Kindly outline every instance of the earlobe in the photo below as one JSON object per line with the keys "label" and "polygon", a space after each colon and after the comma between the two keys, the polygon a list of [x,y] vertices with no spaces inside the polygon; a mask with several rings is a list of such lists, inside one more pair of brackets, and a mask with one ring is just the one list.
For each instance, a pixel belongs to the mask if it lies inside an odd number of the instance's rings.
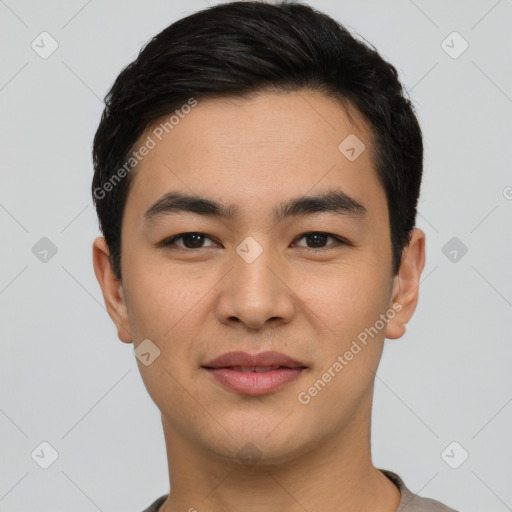
{"label": "earlobe", "polygon": [[110,261],[110,253],[104,237],[97,237],[93,243],[93,263],[94,271],[102,292],[106,308],[109,315],[116,326],[119,339],[125,343],[131,343],[133,340],[129,329],[128,314],[126,303],[121,282],[117,278],[114,273]]}
{"label": "earlobe", "polygon": [[392,303],[392,307],[389,311],[388,316],[389,320],[386,327],[385,333],[385,337],[389,339],[396,339],[400,338],[405,334],[406,330],[407,322],[404,321],[401,315],[404,308],[403,304],[400,301],[396,300]]}
{"label": "earlobe", "polygon": [[[388,323],[386,329],[386,338],[395,339],[402,337],[405,333],[407,324],[410,320],[417,306],[419,295],[419,285],[421,276],[425,263],[425,234],[421,229],[415,228],[412,233],[409,245],[404,249],[400,266],[398,273],[394,279],[391,304],[396,313],[394,317]],[[399,304],[400,308],[395,307],[394,304]]]}

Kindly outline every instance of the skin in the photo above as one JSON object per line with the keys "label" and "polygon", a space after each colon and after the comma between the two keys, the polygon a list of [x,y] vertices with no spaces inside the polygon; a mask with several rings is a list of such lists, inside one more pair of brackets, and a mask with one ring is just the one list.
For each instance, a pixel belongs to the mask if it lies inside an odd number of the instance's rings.
{"label": "skin", "polygon": [[[162,352],[148,367],[137,360],[145,386],[161,412],[172,491],[160,512],[188,511],[329,512],[352,511],[396,512],[401,492],[372,464],[370,447],[371,413],[374,381],[385,339],[401,338],[417,305],[419,280],[425,264],[425,233],[415,228],[396,277],[392,275],[390,231],[385,193],[375,174],[369,128],[358,112],[314,91],[304,90],[283,94],[265,93],[249,98],[203,100],[136,166],[122,224],[122,283],[114,277],[103,236],[95,239],[93,246],[94,268],[109,314],[116,325],[120,341],[137,345],[149,338]],[[245,396],[222,387],[200,366],[227,351],[280,351],[309,367],[302,376],[274,392],[263,396]],[[323,212],[275,223],[269,214],[278,203],[299,196],[333,189],[341,189],[365,206],[368,214],[362,219]],[[149,227],[144,225],[144,212],[165,193],[175,190],[203,196],[239,207],[239,216],[231,220],[212,218],[190,213],[161,217]],[[307,405],[296,398],[325,373],[365,328],[374,324],[395,303],[402,308]],[[173,247],[158,247],[164,239],[186,232],[206,233],[202,248],[186,248],[183,238]],[[337,147],[350,134],[355,134],[367,147],[355,161],[349,161]],[[248,236],[255,238],[264,252],[249,264],[234,250]],[[337,245],[335,239],[326,238],[319,249],[303,234],[313,232],[331,233],[347,240],[351,245]],[[250,442],[259,460],[251,465],[237,453]],[[149,127],[139,141],[151,134]]]}

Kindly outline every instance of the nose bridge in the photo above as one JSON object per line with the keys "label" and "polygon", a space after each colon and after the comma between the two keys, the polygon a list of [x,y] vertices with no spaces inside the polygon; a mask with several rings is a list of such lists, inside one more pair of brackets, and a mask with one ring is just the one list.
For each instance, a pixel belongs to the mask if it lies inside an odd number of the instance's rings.
{"label": "nose bridge", "polygon": [[[234,279],[236,288],[248,297],[263,294],[274,295],[271,293],[275,286],[276,258],[273,250],[267,245],[258,251],[251,243],[243,242],[237,249],[237,257],[235,257]],[[273,273],[270,269],[274,269]]]}
{"label": "nose bridge", "polygon": [[252,237],[248,237],[240,243],[233,255],[233,268],[226,277],[219,301],[217,315],[222,322],[237,318],[252,328],[257,328],[264,325],[267,320],[277,318],[289,321],[294,310],[293,300],[287,287],[279,277],[279,272],[282,267],[276,253],[269,244],[268,240],[260,237],[259,241]]}

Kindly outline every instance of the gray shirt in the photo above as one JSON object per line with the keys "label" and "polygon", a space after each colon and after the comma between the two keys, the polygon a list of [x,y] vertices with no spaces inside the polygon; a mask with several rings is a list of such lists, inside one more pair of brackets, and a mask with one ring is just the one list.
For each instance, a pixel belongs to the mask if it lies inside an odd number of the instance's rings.
{"label": "gray shirt", "polygon": [[[448,507],[440,502],[433,499],[424,498],[414,494],[407,488],[401,478],[396,474],[387,470],[379,469],[399,488],[401,495],[401,499],[398,508],[396,512],[458,512],[455,510]],[[160,506],[164,503],[168,496],[167,494],[160,497],[149,507],[142,512],[158,512]]]}

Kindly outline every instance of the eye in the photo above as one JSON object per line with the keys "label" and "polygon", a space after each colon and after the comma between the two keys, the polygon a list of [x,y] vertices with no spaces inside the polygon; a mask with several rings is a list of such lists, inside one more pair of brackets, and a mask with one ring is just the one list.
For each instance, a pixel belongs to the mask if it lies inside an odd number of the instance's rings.
{"label": "eye", "polygon": [[[190,232],[188,233],[183,233],[169,238],[163,241],[160,245],[167,247],[171,246],[175,246],[180,249],[200,249],[204,247],[209,247],[203,245],[205,239],[213,240],[206,235],[202,233],[194,232]],[[177,240],[182,240],[182,245],[175,244]]]}
{"label": "eye", "polygon": [[[197,232],[189,232],[173,236],[164,240],[160,245],[169,248],[186,249],[199,249],[216,246],[217,244],[212,238],[203,233]],[[322,249],[349,243],[338,236],[322,232],[309,232],[299,236],[296,240],[306,239],[306,248],[315,249]],[[204,245],[205,240],[213,241],[213,245]],[[327,239],[332,239],[336,242],[326,245]],[[294,242],[294,244],[299,247],[305,247]]]}
{"label": "eye", "polygon": [[320,232],[309,232],[311,233],[306,233],[300,236],[297,240],[304,238],[309,242],[311,242],[312,246],[307,248],[317,249],[321,249],[325,248],[325,242],[330,238],[335,240],[335,243],[327,245],[327,249],[330,246],[336,246],[342,244],[347,244],[347,242],[337,236],[328,233]]}

